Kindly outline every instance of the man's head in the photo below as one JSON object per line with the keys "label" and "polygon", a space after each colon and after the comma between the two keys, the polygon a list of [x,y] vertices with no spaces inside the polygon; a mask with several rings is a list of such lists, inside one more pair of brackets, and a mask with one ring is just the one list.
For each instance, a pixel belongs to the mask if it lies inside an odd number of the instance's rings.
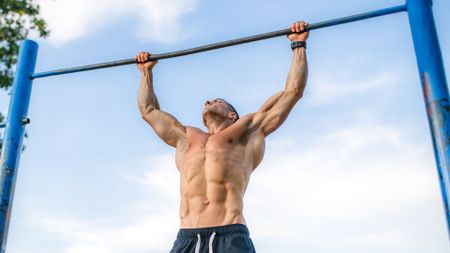
{"label": "man's head", "polygon": [[207,100],[205,103],[203,113],[203,121],[205,125],[206,126],[207,126],[206,117],[208,117],[212,119],[213,120],[228,120],[232,123],[236,122],[239,118],[239,115],[233,106],[224,99],[220,98],[218,98],[211,100]]}

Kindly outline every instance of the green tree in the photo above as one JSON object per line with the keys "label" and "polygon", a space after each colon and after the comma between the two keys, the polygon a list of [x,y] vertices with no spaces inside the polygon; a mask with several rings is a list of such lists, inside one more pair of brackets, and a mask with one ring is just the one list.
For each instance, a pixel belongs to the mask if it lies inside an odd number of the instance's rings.
{"label": "green tree", "polygon": [[[27,37],[30,31],[35,31],[41,37],[45,37],[49,35],[49,31],[45,22],[39,15],[40,10],[39,5],[32,0],[0,0],[0,89],[8,90],[12,84],[13,74],[13,70],[17,62],[17,58],[19,50],[20,42]],[[0,111],[0,122],[3,122],[4,118]],[[0,139],[0,149],[1,147],[1,137]]]}

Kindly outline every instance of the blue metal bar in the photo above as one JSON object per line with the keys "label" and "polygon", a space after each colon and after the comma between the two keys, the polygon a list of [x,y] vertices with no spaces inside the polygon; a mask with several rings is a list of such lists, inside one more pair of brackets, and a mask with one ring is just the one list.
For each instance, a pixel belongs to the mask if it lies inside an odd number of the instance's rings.
{"label": "blue metal bar", "polygon": [[424,97],[433,144],[439,179],[445,211],[448,232],[450,233],[450,207],[448,198],[450,186],[450,161],[449,157],[450,131],[450,114],[449,93],[443,63],[432,11],[432,4],[431,0],[407,0],[407,7],[409,19],[416,55],[420,78],[423,90]]}
{"label": "blue metal bar", "polygon": [[[287,35],[291,33],[291,29],[284,29],[282,30],[256,35],[240,38],[193,48],[177,51],[159,54],[152,54],[149,61],[171,58],[207,51],[256,41]],[[350,16],[328,20],[323,22],[313,23],[308,26],[307,30],[313,30],[327,27],[376,17],[395,13],[405,11],[407,7],[404,5],[392,7],[378,10]],[[128,59],[109,62],[60,69],[32,74],[33,79],[57,75],[67,74],[71,73],[119,66],[137,63],[133,57],[132,59]]]}
{"label": "blue metal bar", "polygon": [[5,128],[6,124],[7,123],[0,123],[0,128]]}
{"label": "blue metal bar", "polygon": [[36,42],[29,40],[23,40],[19,54],[10,102],[2,150],[0,158],[1,163],[0,180],[0,252],[5,253],[9,223],[14,193],[17,171],[19,163],[25,127],[24,126],[24,120],[27,116],[31,92],[32,82],[30,77],[34,70],[36,61],[38,46]]}

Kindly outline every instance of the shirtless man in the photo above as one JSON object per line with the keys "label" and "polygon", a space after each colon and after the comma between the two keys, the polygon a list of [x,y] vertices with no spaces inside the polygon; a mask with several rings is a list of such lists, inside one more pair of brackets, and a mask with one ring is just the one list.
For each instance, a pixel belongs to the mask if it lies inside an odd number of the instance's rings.
{"label": "shirtless man", "polygon": [[183,125],[171,115],[161,110],[153,88],[152,68],[157,63],[153,61],[147,62],[150,53],[142,52],[136,56],[138,68],[142,74],[138,99],[139,108],[143,118],[163,141],[176,149],[176,166],[180,173],[180,192],[181,198],[180,215],[181,227],[170,253],[212,252],[221,253],[254,253],[255,249],[250,238],[243,212],[243,199],[251,174],[262,160],[264,152],[265,138],[283,123],[294,106],[302,96],[306,85],[307,75],[307,66],[305,46],[309,33],[303,31],[308,24],[302,21],[292,24],[291,29],[293,33],[288,36],[293,49],[293,59],[284,90],[274,95],[256,112],[240,118],[234,108],[224,99],[206,100],[203,112],[203,122],[209,131],[205,132],[198,128]]}

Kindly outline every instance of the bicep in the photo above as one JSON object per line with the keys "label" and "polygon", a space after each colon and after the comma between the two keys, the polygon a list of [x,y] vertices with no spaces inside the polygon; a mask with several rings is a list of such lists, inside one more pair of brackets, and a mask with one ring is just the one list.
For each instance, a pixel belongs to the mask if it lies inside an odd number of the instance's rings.
{"label": "bicep", "polygon": [[261,108],[254,116],[253,121],[253,127],[262,131],[265,136],[269,135],[271,133],[281,126],[281,125],[286,119],[290,112],[297,102],[301,97],[294,93],[286,92],[279,92],[270,98]]}
{"label": "bicep", "polygon": [[143,115],[144,120],[149,123],[159,137],[170,146],[175,147],[177,146],[178,142],[186,137],[186,129],[175,117],[168,113],[164,112],[160,110],[154,110],[149,113]]}

